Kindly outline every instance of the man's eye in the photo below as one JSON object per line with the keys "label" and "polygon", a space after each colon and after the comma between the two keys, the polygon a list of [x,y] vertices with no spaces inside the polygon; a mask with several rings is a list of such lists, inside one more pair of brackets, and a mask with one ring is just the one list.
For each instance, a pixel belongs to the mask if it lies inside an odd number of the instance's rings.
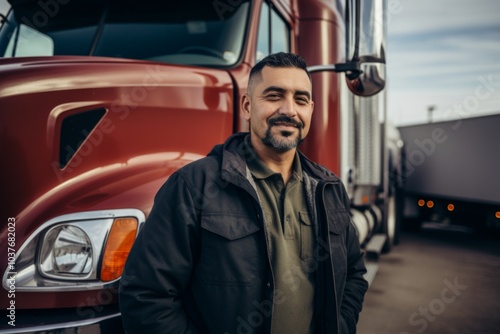
{"label": "man's eye", "polygon": [[296,101],[297,99],[297,103],[302,104],[306,104],[308,103],[308,99],[304,98],[297,98]]}
{"label": "man's eye", "polygon": [[268,97],[266,98],[271,99],[278,99],[281,97],[277,94],[270,94],[266,96]]}

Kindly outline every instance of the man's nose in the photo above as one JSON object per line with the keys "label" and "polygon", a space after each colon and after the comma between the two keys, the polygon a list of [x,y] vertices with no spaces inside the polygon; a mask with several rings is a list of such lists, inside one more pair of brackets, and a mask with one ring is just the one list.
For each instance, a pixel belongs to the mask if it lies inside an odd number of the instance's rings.
{"label": "man's nose", "polygon": [[288,97],[284,99],[282,104],[279,109],[278,112],[280,115],[284,115],[289,117],[293,117],[296,115],[295,102],[293,97]]}

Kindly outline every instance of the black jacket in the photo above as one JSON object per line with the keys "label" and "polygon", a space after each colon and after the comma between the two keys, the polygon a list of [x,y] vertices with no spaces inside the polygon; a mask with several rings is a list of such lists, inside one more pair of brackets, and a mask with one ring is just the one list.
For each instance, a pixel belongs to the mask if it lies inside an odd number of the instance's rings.
{"label": "black jacket", "polygon": [[[269,333],[273,301],[273,278],[271,270],[261,205],[244,157],[253,152],[245,152],[242,144],[245,134],[232,135],[223,145],[217,145],[208,156],[185,166],[171,176],[156,195],[154,206],[129,255],[120,286],[120,306],[126,331],[130,333]],[[316,233],[315,250],[316,269],[315,333],[355,333],[356,325],[367,285],[363,275],[366,271],[357,236],[350,220],[348,197],[338,178],[334,174],[300,154],[309,207]]]}

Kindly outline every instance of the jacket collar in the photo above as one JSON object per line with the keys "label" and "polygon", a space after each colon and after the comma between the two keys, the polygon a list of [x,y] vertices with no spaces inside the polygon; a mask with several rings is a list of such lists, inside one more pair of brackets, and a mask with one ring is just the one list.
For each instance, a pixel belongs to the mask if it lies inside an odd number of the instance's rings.
{"label": "jacket collar", "polygon": [[[242,132],[231,135],[223,144],[216,145],[208,155],[217,155],[221,160],[221,174],[222,178],[228,181],[233,181],[243,178],[246,180],[247,171],[246,159],[250,159],[255,158],[256,155],[253,149],[244,144],[244,138],[250,133],[246,132]],[[299,157],[301,161],[303,172],[307,173],[310,177],[318,181],[322,181],[339,182],[339,178],[329,170],[322,166],[308,159],[305,155],[298,151]]]}

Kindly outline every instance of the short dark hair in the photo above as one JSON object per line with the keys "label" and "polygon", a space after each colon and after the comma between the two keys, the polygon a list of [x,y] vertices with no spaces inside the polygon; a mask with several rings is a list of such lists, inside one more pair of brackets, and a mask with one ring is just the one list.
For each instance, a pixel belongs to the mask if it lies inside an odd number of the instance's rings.
{"label": "short dark hair", "polygon": [[299,55],[291,53],[279,52],[267,56],[261,60],[251,69],[249,77],[249,81],[255,76],[259,75],[264,67],[283,68],[292,67],[302,69],[305,71],[311,81],[311,76],[307,68],[307,64],[305,60]]}

